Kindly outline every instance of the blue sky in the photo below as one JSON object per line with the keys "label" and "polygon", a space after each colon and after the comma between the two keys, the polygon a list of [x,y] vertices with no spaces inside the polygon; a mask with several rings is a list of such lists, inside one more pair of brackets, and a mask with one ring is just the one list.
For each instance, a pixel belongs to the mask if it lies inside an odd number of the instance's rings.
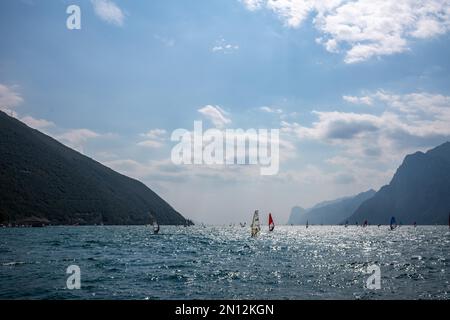
{"label": "blue sky", "polygon": [[[0,107],[14,116],[112,168],[143,181],[186,216],[209,223],[226,223],[249,220],[253,210],[270,211],[283,222],[287,220],[290,208],[295,205],[310,206],[319,201],[350,195],[387,184],[406,154],[419,150],[425,150],[450,139],[450,48],[449,44],[450,2],[443,0],[425,1],[257,0],[136,1],[103,0],[85,1],[20,1],[6,0],[0,2]],[[282,130],[281,165],[278,176],[260,177],[253,168],[246,166],[217,168],[176,166],[170,162],[170,133],[177,128],[192,129],[194,120],[202,120],[211,128],[217,112],[229,121],[223,126],[229,128],[276,128]],[[71,3],[81,7],[81,30],[68,30],[66,9]]]}

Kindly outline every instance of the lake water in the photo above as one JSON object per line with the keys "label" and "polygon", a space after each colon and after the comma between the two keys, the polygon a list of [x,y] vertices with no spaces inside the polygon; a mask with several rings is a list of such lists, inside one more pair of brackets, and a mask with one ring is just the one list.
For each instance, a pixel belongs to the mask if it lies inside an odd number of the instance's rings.
{"label": "lake water", "polygon": [[[259,238],[251,239],[249,227],[161,227],[161,235],[154,235],[148,226],[95,226],[89,227],[6,228],[0,229],[0,299],[266,299],[449,299],[450,280],[449,259],[450,232],[446,226],[420,226],[416,228],[405,226],[390,232],[387,226],[375,227],[312,226],[308,228],[297,226],[278,226],[273,233],[263,230]],[[81,270],[81,290],[66,289],[66,268],[71,265],[78,265]],[[366,286],[368,266],[379,265],[381,273],[381,290],[368,290]]]}

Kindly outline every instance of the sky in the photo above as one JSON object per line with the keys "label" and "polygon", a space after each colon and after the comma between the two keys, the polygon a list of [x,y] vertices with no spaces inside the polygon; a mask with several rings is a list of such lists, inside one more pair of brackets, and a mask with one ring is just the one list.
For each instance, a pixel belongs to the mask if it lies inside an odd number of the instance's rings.
{"label": "sky", "polygon": [[[377,190],[389,182],[405,155],[430,149],[450,139],[450,0],[417,1],[413,0],[203,0],[187,1],[99,0],[71,1],[2,0],[0,6],[0,109],[67,145],[117,171],[142,181],[186,217],[209,224],[224,224],[249,221],[255,208],[265,215],[271,211],[276,222],[285,223],[293,206],[309,207],[318,202],[356,194],[371,189]],[[258,167],[253,165],[175,165],[171,159],[171,151],[177,142],[171,141],[171,133],[178,128],[193,130],[195,121],[203,121],[204,129],[280,129],[280,167],[277,175],[261,176]],[[81,29],[69,30],[66,24],[69,14],[65,11],[70,4],[80,7]]]}

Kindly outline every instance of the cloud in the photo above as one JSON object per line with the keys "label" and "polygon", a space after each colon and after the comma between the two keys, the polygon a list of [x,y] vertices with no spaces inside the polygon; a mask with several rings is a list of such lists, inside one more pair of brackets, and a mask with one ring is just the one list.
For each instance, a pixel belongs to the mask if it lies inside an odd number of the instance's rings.
{"label": "cloud", "polygon": [[168,133],[167,132],[165,129],[153,129],[151,130],[150,130],[146,133],[141,134],[140,136],[155,140],[163,139],[161,138]]}
{"label": "cloud", "polygon": [[251,11],[254,11],[261,8],[263,6],[264,2],[264,0],[241,0],[247,8],[248,9]]}
{"label": "cloud", "polygon": [[61,139],[72,143],[76,143],[87,140],[87,139],[94,138],[99,136],[99,134],[91,130],[87,129],[72,129],[59,136]]}
{"label": "cloud", "polygon": [[245,182],[250,183],[260,176],[260,172],[257,166],[242,166],[205,165],[199,166],[183,165],[185,166],[175,165],[170,159],[154,160],[141,162],[131,159],[116,159],[118,160],[105,161],[104,164],[113,169],[121,173],[140,180],[149,180],[153,182],[189,182],[191,185],[197,183],[211,183],[215,185],[223,183],[229,184],[239,182]]}
{"label": "cloud", "polygon": [[223,109],[218,106],[208,105],[205,106],[197,111],[209,120],[218,128],[222,128],[226,126],[227,124],[231,123],[231,119],[227,118],[227,113]]}
{"label": "cloud", "polygon": [[60,134],[54,135],[55,138],[64,144],[83,153],[84,149],[85,143],[91,139],[101,137],[102,135],[98,133],[88,129],[69,129]]}
{"label": "cloud", "polygon": [[159,148],[163,146],[164,145],[163,143],[159,141],[149,140],[144,140],[146,141],[141,141],[136,144],[139,146],[150,148]]}
{"label": "cloud", "polygon": [[21,104],[23,102],[23,98],[21,96],[16,90],[17,86],[9,86],[1,84],[0,85],[0,109],[3,110],[9,111],[14,108]]}
{"label": "cloud", "polygon": [[354,104],[365,105],[371,106],[373,103],[372,98],[368,96],[363,96],[361,97],[344,95],[342,98],[347,102]]}
{"label": "cloud", "polygon": [[21,117],[20,120],[30,127],[35,129],[42,130],[46,129],[50,127],[54,127],[56,125],[52,122],[44,119],[37,119],[30,116],[24,116],[26,117]]}
{"label": "cloud", "polygon": [[413,115],[421,114],[424,116],[440,117],[448,120],[450,116],[450,97],[439,94],[434,94],[423,92],[406,94],[402,95],[394,94],[384,91],[377,91],[373,96],[373,98],[385,103],[395,109],[403,113]]}
{"label": "cloud", "polygon": [[[404,94],[394,94],[383,91],[378,91],[367,96],[373,102],[376,114],[330,111],[325,112],[313,111],[318,119],[309,126],[304,126],[297,123],[282,122],[282,132],[295,135],[299,139],[317,140],[334,146],[341,149],[346,158],[361,161],[358,165],[364,167],[368,160],[381,162],[398,161],[404,156],[404,152],[417,151],[417,149],[427,149],[450,139],[450,97],[442,95],[423,92]],[[359,102],[360,97],[354,97]]]}
{"label": "cloud", "polygon": [[298,137],[302,138],[326,140],[349,140],[360,134],[377,131],[381,124],[381,119],[376,116],[368,114],[349,113],[336,111],[330,112],[325,112],[313,111],[313,114],[318,116],[319,120],[313,123],[312,127],[304,127],[297,123],[289,123],[285,121],[282,121],[282,131],[287,132],[294,132]]}
{"label": "cloud", "polygon": [[42,119],[36,119],[29,115],[21,117],[16,111],[12,110],[23,102],[24,100],[20,94],[16,90],[16,86],[7,86],[0,83],[0,110],[4,111],[9,115],[18,119],[26,124],[30,127],[41,130],[50,127],[54,126],[53,122]]}
{"label": "cloud", "polygon": [[274,12],[285,22],[286,26],[297,29],[309,16],[313,16],[313,24],[323,36],[317,38],[316,42],[322,44],[328,52],[345,52],[344,62],[349,63],[355,63],[364,61],[377,56],[391,55],[409,50],[409,43],[416,39],[426,39],[445,34],[450,30],[450,0],[430,0],[426,1],[414,0],[358,0],[354,1],[344,0],[242,0],[247,8],[252,11],[264,8]]}
{"label": "cloud", "polygon": [[117,4],[110,0],[91,0],[96,15],[106,22],[118,26],[122,26],[124,22],[125,16],[123,12]]}
{"label": "cloud", "polygon": [[[406,154],[427,150],[450,139],[450,96],[435,93],[423,92],[416,92],[401,94],[381,90],[360,96],[353,96],[351,100],[357,102],[366,97],[373,103],[370,112],[313,111],[312,114],[317,118],[309,125],[305,125],[294,122],[281,121],[281,132],[299,145],[320,142],[316,147],[320,149],[320,143],[331,154],[328,158],[324,157],[324,152],[319,155],[323,160],[315,164],[322,170],[316,173],[325,182],[335,186],[341,185],[357,192],[371,187],[377,188],[387,183]],[[301,155],[301,148],[297,152],[297,157]],[[300,181],[295,174],[291,174],[296,180]],[[314,152],[308,155],[314,158]]]}
{"label": "cloud", "polygon": [[163,129],[153,129],[151,130],[150,130],[146,133],[139,135],[141,136],[145,138],[146,138],[146,140],[138,142],[137,145],[145,147],[154,148],[159,148],[163,146],[164,144],[165,136],[167,133],[167,131]]}
{"label": "cloud", "polygon": [[283,110],[279,108],[273,108],[265,106],[261,107],[259,109],[264,112],[268,113],[272,113],[281,114],[283,113]]}
{"label": "cloud", "polygon": [[212,47],[211,51],[215,53],[221,52],[219,53],[229,54],[239,50],[239,46],[237,44],[233,44],[229,43],[224,39],[220,39],[222,40],[217,41],[215,45]]}
{"label": "cloud", "polygon": [[83,147],[87,141],[94,138],[110,136],[112,134],[100,134],[88,129],[64,129],[59,127],[53,122],[45,119],[41,119],[28,115],[22,115],[18,112],[12,109],[23,103],[24,99],[22,97],[16,90],[16,86],[7,86],[0,83],[0,110],[17,119],[30,127],[38,130],[46,134],[51,136],[62,143],[67,145],[83,153]]}

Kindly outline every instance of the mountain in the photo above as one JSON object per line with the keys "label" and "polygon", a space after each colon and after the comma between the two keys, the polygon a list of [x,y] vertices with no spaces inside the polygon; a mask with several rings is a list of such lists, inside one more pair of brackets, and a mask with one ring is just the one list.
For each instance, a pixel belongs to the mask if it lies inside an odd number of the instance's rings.
{"label": "mountain", "polygon": [[415,221],[419,224],[448,224],[450,208],[450,142],[447,142],[425,153],[419,152],[406,156],[402,164],[397,170],[390,183],[382,188],[370,199],[364,202],[349,219],[350,222],[362,221],[366,219],[373,224],[388,224],[391,216],[395,216],[397,221],[407,224],[411,224]]}
{"label": "mountain", "polygon": [[306,224],[307,220],[311,224],[324,224],[328,225],[333,224],[339,224],[356,210],[360,205],[362,203],[373,196],[376,193],[373,189],[354,196],[342,198],[334,200],[322,202],[309,209],[303,211],[300,214],[299,211],[295,211],[293,207],[289,221],[290,224]]}
{"label": "mountain", "polygon": [[26,224],[33,221],[64,225],[81,224],[96,224],[125,225],[134,224],[138,225],[151,223],[153,215],[160,224],[180,225],[185,223],[186,219],[155,193],[142,183],[120,174],[105,166],[65,146],[52,138],[30,127],[0,111],[0,223],[21,223]]}
{"label": "mountain", "polygon": [[288,224],[298,224],[297,221],[300,221],[303,215],[304,215],[306,211],[307,210],[303,208],[298,206],[296,206],[291,209],[291,211],[290,216],[288,222]]}

